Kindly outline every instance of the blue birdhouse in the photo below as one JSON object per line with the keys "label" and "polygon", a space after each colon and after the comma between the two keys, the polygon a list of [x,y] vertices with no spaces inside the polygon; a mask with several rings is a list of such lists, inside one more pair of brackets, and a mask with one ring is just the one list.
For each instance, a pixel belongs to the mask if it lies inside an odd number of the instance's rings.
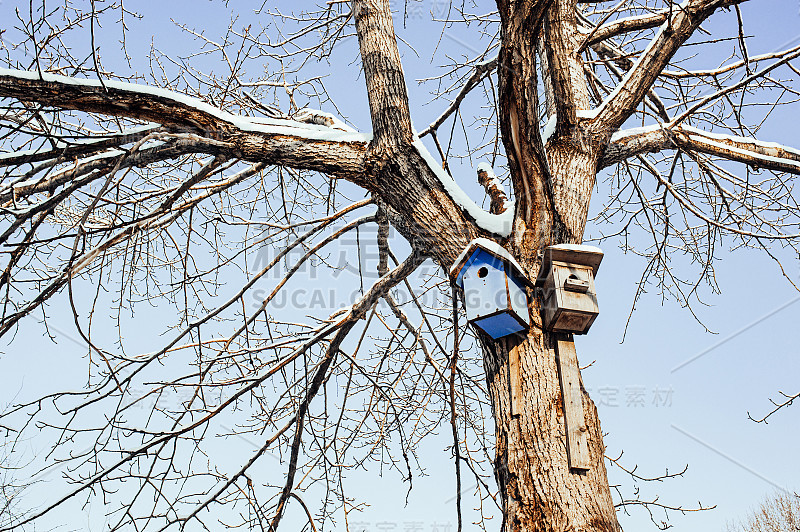
{"label": "blue birdhouse", "polygon": [[526,287],[532,285],[520,266],[506,250],[491,240],[480,238],[472,241],[462,253],[451,268],[450,275],[458,287],[462,289],[468,321],[495,339],[528,330],[530,323]]}

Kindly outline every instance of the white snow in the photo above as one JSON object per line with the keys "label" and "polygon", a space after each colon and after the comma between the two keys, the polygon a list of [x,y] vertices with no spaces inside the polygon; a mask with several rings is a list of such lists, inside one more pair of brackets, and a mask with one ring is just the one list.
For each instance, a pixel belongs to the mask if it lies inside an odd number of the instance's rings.
{"label": "white snow", "polygon": [[[231,114],[190,96],[155,87],[111,80],[105,81],[101,84],[99,80],[89,79],[79,79],[53,74],[0,68],[0,76],[18,79],[39,80],[76,86],[84,86],[98,88],[102,86],[112,89],[146,94],[178,103],[190,107],[228,123],[244,131],[269,134],[283,134],[316,140],[323,140],[337,142],[370,142],[373,135],[335,129],[328,127],[288,120],[279,120],[262,117],[255,119]],[[502,237],[506,237],[511,234],[515,212],[513,200],[509,202],[507,210],[503,214],[494,215],[484,210],[475,203],[438,164],[421,141],[416,137],[414,145],[451,198],[484,230]]]}
{"label": "white snow", "polygon": [[472,66],[477,69],[478,68],[483,67],[493,62],[498,60],[499,55],[495,55],[494,57],[484,60],[485,61],[475,62]]}
{"label": "white snow", "polygon": [[589,253],[593,253],[603,255],[602,250],[598,247],[590,245],[582,244],[559,244],[557,245],[549,246],[550,248],[558,250],[571,251],[576,251]]}
{"label": "white snow", "polygon": [[609,24],[613,24],[615,25],[620,24],[624,24],[630,22],[634,22],[640,20],[647,20],[652,18],[654,14],[650,13],[651,14],[646,14],[627,17],[617,19],[610,22]]}
{"label": "white snow", "polygon": [[290,120],[281,120],[262,117],[254,118],[238,116],[219,109],[191,96],[156,87],[112,80],[104,80],[102,86],[99,80],[72,78],[65,76],[47,73],[41,75],[37,72],[0,68],[0,77],[9,77],[17,79],[38,80],[76,86],[82,86],[98,88],[104,86],[111,89],[145,94],[168,100],[190,107],[228,123],[243,131],[258,133],[298,136],[312,140],[322,140],[338,142],[369,142],[372,136],[354,132],[347,126],[348,131]]}
{"label": "white snow", "polygon": [[[8,191],[22,183],[30,182],[32,179],[26,179],[26,175],[22,174],[13,178],[13,179],[7,182],[2,186],[0,188],[0,194],[4,194]],[[1,155],[0,159],[2,159]]]}
{"label": "white snow", "polygon": [[[546,144],[550,138],[555,133],[557,122],[557,113],[555,113],[549,117],[542,132],[542,143]],[[594,119],[598,113],[598,109],[588,110],[584,110],[578,109],[576,113],[577,118],[584,119]]]}
{"label": "white snow", "polygon": [[[25,187],[36,185],[45,179],[49,175],[45,173],[43,176],[31,178],[23,181],[16,180],[8,183],[0,189],[0,194],[4,194],[12,188]],[[89,157],[79,159],[76,164],[82,165],[86,163],[101,159],[116,157],[127,154],[126,151],[115,149],[111,149],[94,155]]]}
{"label": "white snow", "polygon": [[[750,138],[709,132],[683,124],[679,129],[688,135],[690,139],[712,146],[727,150],[747,156],[757,158],[768,161],[800,168],[800,161],[791,159],[767,155],[759,152],[746,150],[725,142],[718,142],[714,140],[747,144],[767,150],[771,149],[784,151],[800,158],[800,150],[781,144],[762,141]],[[610,142],[616,142],[633,136],[657,131],[669,125],[659,124],[627,129],[614,133],[611,137]]]}
{"label": "white snow", "polygon": [[[777,143],[761,141],[755,139],[744,137],[734,136],[716,133],[710,133],[690,126],[682,125],[681,127],[684,131],[717,139],[750,144],[768,149],[780,149],[797,156],[800,157],[800,150]],[[754,154],[760,156],[760,154]]]}
{"label": "white snow", "polygon": [[[800,168],[800,161],[768,155],[743,149],[725,142],[717,142],[711,139],[736,143],[743,143],[764,149],[771,149],[782,150],[800,158],[800,150],[776,143],[760,141],[755,139],[709,132],[689,126],[683,125],[678,128],[688,135],[691,140],[724,149],[747,156]],[[670,126],[663,124],[656,124],[647,126],[627,129],[614,133],[609,141],[616,142],[637,135],[654,132]]]}
{"label": "white snow", "polygon": [[655,131],[659,131],[663,126],[660,124],[654,124],[656,125],[645,126],[633,128],[626,129],[615,132],[610,138],[610,142],[614,142],[630,137],[638,135],[650,133]]}
{"label": "white snow", "polygon": [[[587,265],[592,267],[595,275],[604,255],[601,249],[595,246],[583,244],[570,244],[566,243],[549,246],[544,250],[543,262],[537,276],[536,283],[540,287],[544,282],[551,269],[551,260],[564,260],[563,255],[555,252],[579,252],[586,253],[588,256],[580,257],[570,256],[568,261]],[[561,256],[562,258],[553,259],[553,255]]]}
{"label": "white snow", "polygon": [[336,116],[331,113],[315,109],[305,108],[301,111],[304,113],[313,116],[321,116],[330,120],[333,122],[332,128],[352,133],[357,133],[357,131],[345,123]]}
{"label": "white snow", "polygon": [[464,212],[473,219],[478,226],[487,231],[502,237],[510,236],[512,230],[515,210],[513,201],[507,202],[507,210],[501,214],[492,214],[484,210],[473,201],[458,185],[453,179],[436,161],[419,138],[415,136],[414,144],[420,155],[426,162],[431,170],[442,184],[445,190],[454,202],[461,207]]}
{"label": "white snow", "polygon": [[557,114],[554,114],[549,117],[547,121],[543,132],[542,133],[542,143],[546,144],[551,136],[555,133],[557,122]]}
{"label": "white snow", "polygon": [[[42,150],[19,150],[17,151],[4,153],[0,154],[0,160],[9,159],[7,158],[35,155]],[[50,151],[49,149],[44,151]]]}
{"label": "white snow", "polygon": [[482,162],[478,164],[476,168],[477,170],[486,172],[489,176],[491,178],[496,177],[493,168],[489,163],[485,162]]}

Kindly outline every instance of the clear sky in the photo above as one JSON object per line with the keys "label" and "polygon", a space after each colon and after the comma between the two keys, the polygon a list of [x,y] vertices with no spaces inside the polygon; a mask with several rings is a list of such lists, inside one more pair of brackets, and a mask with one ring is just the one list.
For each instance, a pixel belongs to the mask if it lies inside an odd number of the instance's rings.
{"label": "clear sky", "polygon": [[[778,390],[793,394],[800,391],[800,353],[797,346],[800,297],[770,258],[752,250],[729,251],[733,241],[722,242],[716,276],[721,293],[702,292],[706,306],[696,305],[697,316],[714,334],[706,332],[689,311],[651,291],[639,301],[622,340],[638,280],[645,265],[642,259],[622,252],[617,241],[601,243],[606,255],[596,280],[601,312],[589,335],[576,341],[580,364],[594,363],[583,371],[584,382],[599,410],[609,457],[624,453],[621,462],[646,477],[681,471],[688,464],[685,476],[654,484],[640,484],[642,498],[687,508],[717,505],[715,510],[684,515],[670,513],[671,522],[679,530],[721,530],[727,520],[739,517],[764,496],[776,490],[800,490],[799,436],[800,405],[781,411],[763,425],[750,421],[747,412],[758,418],[770,410],[769,398],[779,399]],[[372,505],[361,517],[373,528],[380,522],[396,523],[396,530],[444,530],[454,519],[452,464],[446,458],[447,437],[429,442],[428,477],[417,480],[405,507],[405,489],[392,474],[381,480],[376,469],[359,475],[352,495],[365,495]],[[214,39],[230,21],[223,2],[187,1],[161,2],[126,2],[126,6],[143,14],[142,21],[133,21],[128,43],[133,59],[132,67],[119,60],[112,40],[102,45],[106,64],[122,73],[146,70],[150,43],[163,50],[185,54],[192,41],[170,24],[170,17],[203,30]],[[69,341],[69,320],[62,319],[57,349],[32,329],[22,329],[26,341],[1,348],[0,365],[0,404],[11,402],[17,390],[44,387],[48,379],[69,378],[79,381],[86,368],[73,365],[84,351]],[[444,51],[434,51],[440,34],[433,25],[411,16],[400,33],[417,51],[401,44],[414,121],[419,129],[438,115],[445,104],[430,102],[426,89],[413,81],[431,74],[430,56],[442,59]],[[800,0],[767,0],[742,4],[751,56],[800,43]],[[333,60],[333,67],[316,67],[330,74],[328,86],[341,110],[360,131],[370,130],[365,90],[353,57],[357,48],[352,37]],[[797,125],[800,115],[797,105],[772,115],[760,138],[800,148]],[[441,39],[440,47],[453,54],[476,55],[469,48],[480,40],[466,28]],[[455,177],[478,202],[482,197],[469,162],[454,168]],[[634,507],[620,517],[624,530],[642,530],[651,526],[644,510]],[[706,29],[735,35],[735,14],[723,12],[708,22]],[[609,465],[610,479],[627,499],[633,493],[631,478]],[[0,28],[5,27],[13,7],[27,7],[27,2],[0,1]],[[800,268],[796,259],[787,263],[786,275],[800,283]],[[68,530],[78,526],[79,509],[72,509],[76,517],[65,518]],[[593,208],[598,209],[604,193],[600,182]],[[436,9],[435,0],[422,0],[427,10]],[[597,236],[599,229],[590,225],[586,237]],[[36,364],[38,375],[22,377]],[[701,65],[706,58],[702,54],[692,60]]]}

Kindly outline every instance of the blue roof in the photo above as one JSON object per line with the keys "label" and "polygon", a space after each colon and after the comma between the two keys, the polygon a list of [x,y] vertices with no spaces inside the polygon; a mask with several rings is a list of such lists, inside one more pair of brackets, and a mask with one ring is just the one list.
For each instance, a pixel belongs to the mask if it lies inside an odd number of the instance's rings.
{"label": "blue roof", "polygon": [[495,242],[484,238],[477,238],[472,241],[462,252],[449,271],[449,275],[458,286],[464,288],[462,279],[465,271],[477,261],[481,262],[499,270],[505,270],[509,276],[518,280],[523,285],[534,286],[525,271],[508,251]]}
{"label": "blue roof", "polygon": [[483,265],[487,265],[498,270],[504,270],[505,266],[504,262],[492,254],[481,248],[476,248],[463,265],[456,276],[456,285],[463,288],[463,277],[466,272],[473,264],[477,263]]}

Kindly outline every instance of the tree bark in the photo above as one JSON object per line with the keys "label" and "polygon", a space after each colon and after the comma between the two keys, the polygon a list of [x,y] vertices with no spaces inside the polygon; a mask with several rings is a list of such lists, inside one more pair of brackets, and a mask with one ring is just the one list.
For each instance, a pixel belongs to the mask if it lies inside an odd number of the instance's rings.
{"label": "tree bark", "polygon": [[[607,481],[602,434],[596,408],[581,384],[592,467],[588,471],[570,470],[568,465],[563,405],[559,379],[554,336],[540,331],[538,320],[527,336],[484,342],[484,360],[496,425],[496,456],[494,467],[503,502],[504,532],[563,531],[620,531]],[[512,355],[518,356],[521,390],[516,415],[511,415],[510,373],[509,360]]]}

